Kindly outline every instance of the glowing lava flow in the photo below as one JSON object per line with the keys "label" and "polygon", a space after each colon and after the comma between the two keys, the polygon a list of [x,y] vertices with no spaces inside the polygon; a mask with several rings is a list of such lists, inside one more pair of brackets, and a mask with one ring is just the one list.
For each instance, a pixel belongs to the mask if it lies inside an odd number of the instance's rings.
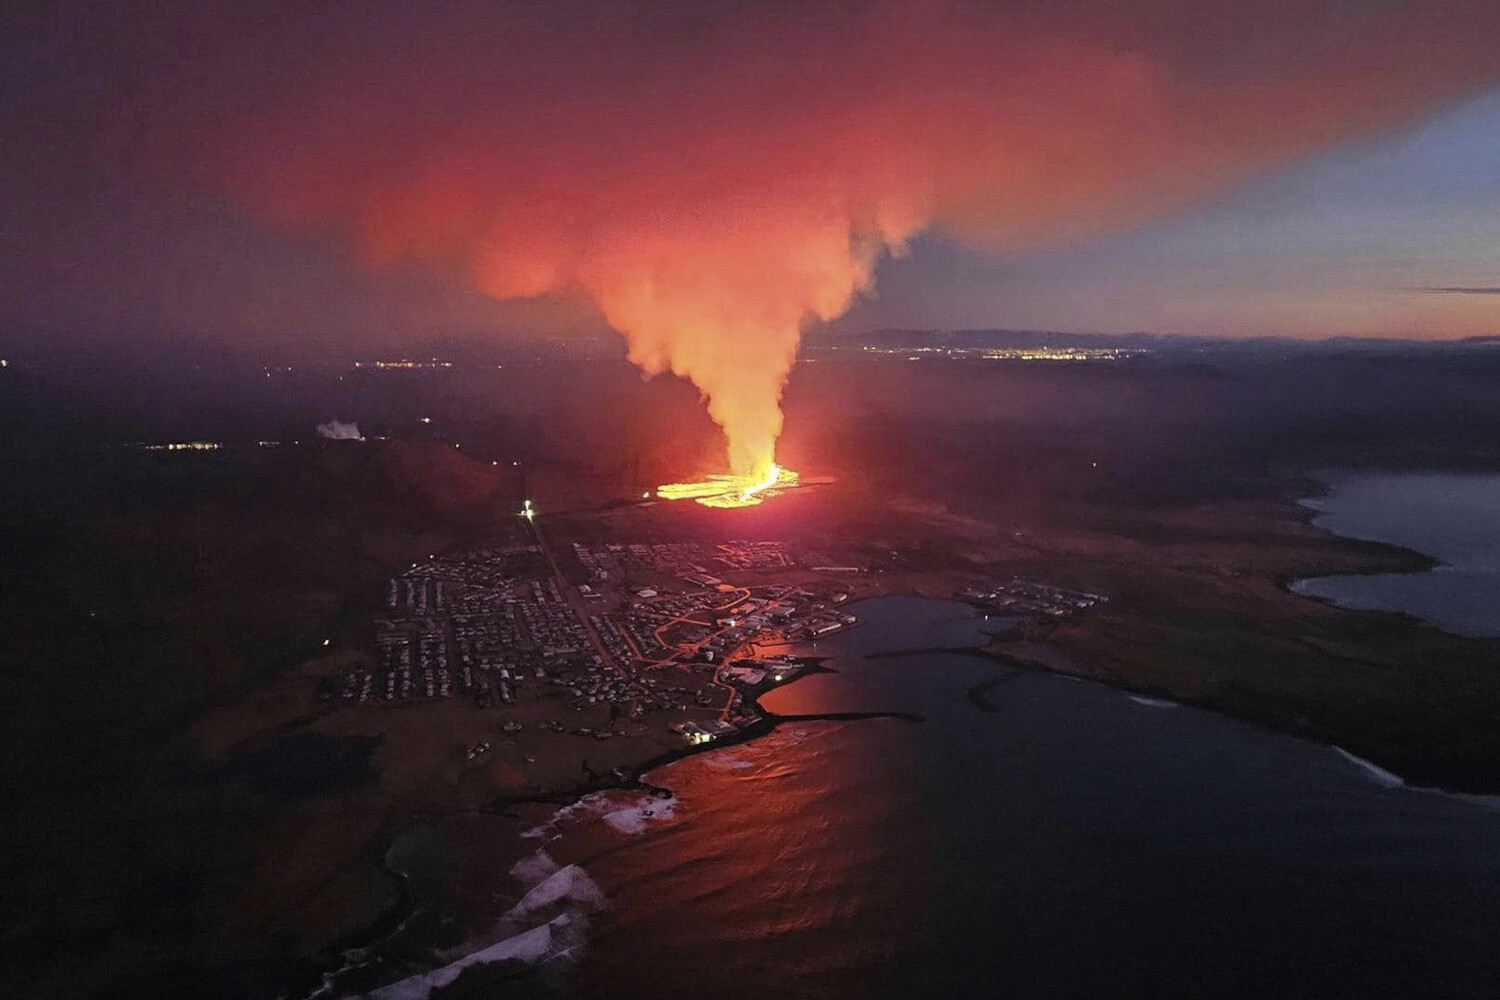
{"label": "glowing lava flow", "polygon": [[656,494],[660,499],[675,500],[692,499],[703,505],[718,508],[736,508],[758,505],[768,496],[774,496],[779,489],[796,487],[800,476],[795,472],[772,464],[765,476],[758,480],[743,476],[725,475],[712,475],[701,481],[661,485]]}

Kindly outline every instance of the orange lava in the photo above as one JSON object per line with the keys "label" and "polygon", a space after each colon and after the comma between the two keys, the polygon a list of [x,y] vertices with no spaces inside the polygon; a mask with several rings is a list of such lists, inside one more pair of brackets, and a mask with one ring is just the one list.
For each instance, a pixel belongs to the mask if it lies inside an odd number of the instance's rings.
{"label": "orange lava", "polygon": [[656,494],[660,499],[675,500],[692,499],[705,506],[717,508],[738,508],[759,505],[767,496],[775,496],[782,489],[794,487],[799,483],[799,474],[772,463],[765,474],[759,478],[729,475],[712,475],[701,481],[660,485]]}

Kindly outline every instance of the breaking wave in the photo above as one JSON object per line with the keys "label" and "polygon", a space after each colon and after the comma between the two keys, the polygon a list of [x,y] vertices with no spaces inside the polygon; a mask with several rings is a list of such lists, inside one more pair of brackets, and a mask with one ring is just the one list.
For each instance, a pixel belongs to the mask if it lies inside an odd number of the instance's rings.
{"label": "breaking wave", "polygon": [[524,883],[533,878],[539,879],[519,901],[501,917],[487,937],[500,937],[494,943],[469,952],[441,967],[409,977],[365,994],[371,1000],[425,1000],[433,991],[452,984],[467,968],[509,962],[537,965],[570,956],[586,942],[589,915],[605,904],[603,889],[578,865],[557,866],[545,852],[540,850],[517,863],[510,872]]}
{"label": "breaking wave", "polygon": [[1500,811],[1500,795],[1489,795],[1454,792],[1438,788],[1416,787],[1409,785],[1401,777],[1349,752],[1338,746],[1330,747],[1342,757],[1357,766],[1379,785],[1388,788],[1401,788],[1416,792],[1439,795],[1491,810]]}
{"label": "breaking wave", "polygon": [[1384,787],[1393,788],[1406,787],[1405,781],[1397,775],[1382,768],[1337,746],[1330,747],[1342,757],[1360,768],[1373,780]]}
{"label": "breaking wave", "polygon": [[425,1000],[433,990],[449,985],[468,967],[508,961],[518,961],[533,965],[576,946],[581,941],[582,931],[566,913],[545,924],[468,955],[439,969],[413,976],[365,995],[374,1000]]}
{"label": "breaking wave", "polygon": [[677,798],[669,796],[659,796],[646,793],[630,793],[628,799],[618,792],[605,791],[591,794],[557,810],[548,821],[523,832],[520,836],[532,839],[560,836],[562,825],[568,821],[599,817],[611,828],[618,832],[633,835],[644,833],[651,824],[674,819]]}
{"label": "breaking wave", "polygon": [[534,885],[558,871],[558,866],[543,848],[518,861],[511,867],[510,875],[524,884]]}

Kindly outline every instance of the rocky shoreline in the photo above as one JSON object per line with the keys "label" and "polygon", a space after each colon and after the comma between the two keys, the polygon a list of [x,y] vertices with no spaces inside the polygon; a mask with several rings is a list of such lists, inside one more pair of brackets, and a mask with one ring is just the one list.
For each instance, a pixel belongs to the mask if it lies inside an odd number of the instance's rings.
{"label": "rocky shoreline", "polygon": [[[816,721],[855,721],[886,718],[921,723],[924,717],[913,713],[893,711],[778,714],[760,707],[759,698],[768,691],[827,670],[825,656],[794,657],[802,671],[787,683],[766,682],[743,689],[746,704],[758,717],[735,731],[706,743],[688,744],[627,767],[617,767],[566,786],[498,795],[475,808],[460,811],[515,819],[524,806],[548,805],[566,807],[603,791],[637,791],[662,799],[672,798],[670,789],[646,781],[643,775],[689,757],[740,745],[772,733],[783,724]],[[351,932],[307,957],[286,995],[304,1000],[346,995],[339,981],[382,961],[381,949],[393,943],[421,906],[406,874],[391,867],[383,855],[381,869],[397,880],[399,897],[366,928]],[[414,818],[382,839],[387,849],[412,827],[454,816],[456,812]]]}

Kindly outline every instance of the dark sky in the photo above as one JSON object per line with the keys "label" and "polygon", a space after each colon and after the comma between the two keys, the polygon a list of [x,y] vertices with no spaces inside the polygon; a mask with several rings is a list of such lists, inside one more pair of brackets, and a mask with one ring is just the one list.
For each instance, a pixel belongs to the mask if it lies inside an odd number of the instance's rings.
{"label": "dark sky", "polygon": [[707,379],[730,350],[773,375],[800,325],[1004,326],[1254,334],[1451,336],[1500,331],[1500,297],[1451,291],[1500,285],[1500,5],[1490,0],[1021,1],[982,3],[703,4],[101,3],[7,5],[1,54],[0,345],[85,344],[128,338],[282,348],[415,343],[434,336],[489,338],[519,333],[624,330],[638,363]]}

